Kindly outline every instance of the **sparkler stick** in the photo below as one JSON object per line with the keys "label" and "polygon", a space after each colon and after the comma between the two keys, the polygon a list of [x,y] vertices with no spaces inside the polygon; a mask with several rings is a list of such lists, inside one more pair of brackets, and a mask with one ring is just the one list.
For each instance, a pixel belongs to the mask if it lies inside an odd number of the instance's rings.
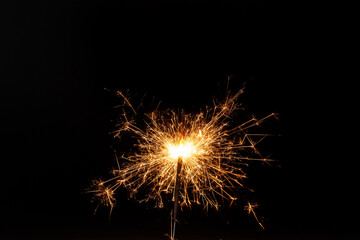
{"label": "sparkler stick", "polygon": [[175,231],[177,219],[177,213],[179,202],[179,197],[181,180],[181,176],[180,174],[182,166],[182,159],[181,155],[178,159],[177,166],[176,178],[175,193],[175,199],[173,212],[173,216],[172,221],[173,221],[172,234],[171,239],[174,240],[175,235]]}
{"label": "sparkler stick", "polygon": [[[177,213],[179,201],[180,188],[181,180],[181,172],[183,160],[183,157],[179,155],[177,163],[177,167],[175,183],[175,199],[173,212],[172,223],[173,221],[171,232],[171,239],[174,240],[175,235],[175,231],[177,219]],[[182,135],[180,140],[180,144],[181,146],[184,142],[184,132],[182,132]]]}

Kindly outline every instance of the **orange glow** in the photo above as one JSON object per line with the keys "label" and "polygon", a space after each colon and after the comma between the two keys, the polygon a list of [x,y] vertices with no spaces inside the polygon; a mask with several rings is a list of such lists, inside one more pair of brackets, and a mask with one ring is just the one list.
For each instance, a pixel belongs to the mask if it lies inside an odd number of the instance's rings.
{"label": "orange glow", "polygon": [[191,142],[188,142],[184,143],[184,141],[181,141],[179,145],[169,145],[168,147],[169,157],[176,160],[180,157],[182,157],[185,159],[189,157],[197,151]]}

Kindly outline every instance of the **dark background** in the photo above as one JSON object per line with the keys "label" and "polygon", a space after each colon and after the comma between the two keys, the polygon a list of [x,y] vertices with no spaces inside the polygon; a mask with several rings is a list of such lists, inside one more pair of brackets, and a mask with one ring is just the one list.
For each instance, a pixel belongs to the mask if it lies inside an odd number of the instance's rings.
{"label": "dark background", "polygon": [[128,199],[125,190],[118,193],[118,203],[109,222],[108,209],[102,208],[94,215],[95,203],[91,203],[91,196],[84,194],[92,179],[105,176],[115,163],[112,147],[118,143],[108,133],[113,129],[118,111],[112,107],[119,104],[120,100],[104,88],[114,91],[130,89],[131,93],[147,93],[162,101],[164,106],[192,111],[211,103],[212,96],[224,94],[224,89],[217,87],[231,75],[230,88],[237,91],[246,81],[246,91],[241,100],[250,112],[260,115],[273,112],[281,113],[279,121],[271,121],[265,126],[283,136],[266,140],[263,150],[279,161],[271,166],[260,164],[250,171],[249,184],[257,189],[253,198],[262,206],[257,211],[267,229],[261,230],[252,216],[248,217],[241,202],[218,212],[211,210],[207,213],[198,208],[181,212],[177,235],[182,239],[357,239],[356,226],[357,221],[354,180],[346,148],[340,148],[341,143],[350,141],[341,134],[344,122],[341,101],[346,94],[340,90],[341,81],[335,77],[337,71],[331,61],[336,51],[321,32],[323,28],[314,26],[311,30],[303,25],[304,19],[298,10],[301,4],[265,0],[245,1],[80,1],[10,1],[6,2],[1,51],[1,137],[3,141],[1,153],[0,209],[3,222],[0,236],[9,239],[165,239],[164,234],[169,232],[171,203],[163,209],[154,209],[151,204],[140,204]]}

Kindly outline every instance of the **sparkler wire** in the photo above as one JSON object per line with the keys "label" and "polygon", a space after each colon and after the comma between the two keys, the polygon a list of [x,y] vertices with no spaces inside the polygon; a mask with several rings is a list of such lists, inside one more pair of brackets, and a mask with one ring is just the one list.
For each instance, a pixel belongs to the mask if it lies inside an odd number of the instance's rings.
{"label": "sparkler wire", "polygon": [[173,223],[172,232],[171,236],[172,240],[176,239],[175,238],[175,231],[177,219],[177,213],[179,202],[179,197],[181,181],[181,176],[182,162],[183,160],[181,156],[178,158],[177,167],[176,177],[175,192],[175,200],[174,204],[173,215],[172,219]]}

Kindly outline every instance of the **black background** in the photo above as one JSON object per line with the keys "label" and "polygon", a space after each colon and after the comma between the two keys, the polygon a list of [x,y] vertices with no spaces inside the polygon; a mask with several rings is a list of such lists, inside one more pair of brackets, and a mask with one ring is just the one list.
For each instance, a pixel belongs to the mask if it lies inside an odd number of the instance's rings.
{"label": "black background", "polygon": [[225,91],[217,85],[226,82],[227,76],[231,74],[230,88],[237,91],[246,81],[246,91],[241,100],[250,112],[260,115],[273,112],[281,113],[279,121],[270,121],[266,126],[283,136],[267,140],[263,148],[279,161],[272,166],[260,165],[251,171],[249,183],[257,190],[254,198],[261,206],[257,213],[262,216],[266,230],[261,230],[252,217],[248,217],[241,202],[216,212],[211,210],[207,213],[198,208],[181,212],[177,236],[182,239],[356,239],[355,190],[346,149],[339,147],[349,141],[341,134],[344,123],[341,101],[345,94],[340,89],[332,59],[335,50],[321,32],[321,26],[310,29],[304,26],[296,3],[272,1],[119,1],[80,1],[11,1],[7,3],[2,39],[1,88],[1,136],[5,143],[1,152],[1,201],[0,207],[4,239],[166,239],[164,234],[169,232],[171,203],[164,209],[154,209],[151,204],[140,204],[128,199],[125,191],[119,191],[118,203],[109,222],[108,209],[100,208],[97,215],[93,215],[96,204],[90,202],[91,196],[84,194],[92,179],[105,176],[115,163],[112,148],[117,142],[108,134],[113,128],[118,112],[113,107],[121,101],[103,88],[114,91],[130,89],[132,93],[147,93],[162,101],[164,106],[192,111],[211,103],[212,97]]}

